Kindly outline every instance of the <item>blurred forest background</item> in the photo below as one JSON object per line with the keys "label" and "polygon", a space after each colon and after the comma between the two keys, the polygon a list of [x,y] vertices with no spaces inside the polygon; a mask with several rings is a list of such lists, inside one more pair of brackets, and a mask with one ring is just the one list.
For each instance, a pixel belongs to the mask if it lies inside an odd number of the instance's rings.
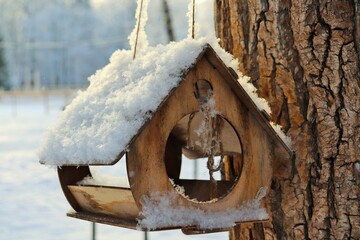
{"label": "blurred forest background", "polygon": [[[87,78],[100,68],[107,64],[112,52],[116,50],[129,48],[128,37],[135,24],[135,18],[136,0],[54,0],[50,1],[44,0],[34,0],[30,1],[22,0],[0,0],[0,89],[7,90],[34,90],[76,88],[85,88],[88,83]],[[160,43],[164,44],[171,40],[179,40],[185,38],[187,34],[187,10],[189,1],[163,0],[153,0],[149,7],[149,20],[146,28],[150,44],[155,45]],[[213,1],[199,0],[197,4],[197,21],[202,23],[201,34],[207,34],[213,31]],[[171,37],[168,32],[169,26],[173,32]]]}
{"label": "blurred forest background", "polygon": [[[112,53],[118,49],[129,49],[128,36],[135,26],[135,18],[136,0],[0,0],[0,157],[1,161],[0,172],[0,239],[14,240],[21,239],[33,240],[42,239],[62,240],[96,239],[143,239],[172,240],[227,239],[227,233],[219,233],[206,236],[185,236],[179,231],[155,232],[145,236],[143,232],[97,224],[96,226],[86,221],[81,221],[66,217],[70,207],[63,195],[57,179],[56,170],[45,167],[39,163],[37,152],[42,136],[47,128],[53,125],[58,115],[76,94],[77,90],[86,88],[89,84],[88,77],[107,64]],[[149,19],[146,29],[150,45],[165,44],[171,40],[177,41],[187,37],[188,25],[187,11],[190,0],[152,0],[148,10]],[[201,27],[197,36],[201,35],[214,34],[213,11],[213,0],[196,0],[196,21]],[[114,176],[126,176],[125,160],[111,170]],[[194,172],[191,163],[188,167],[190,175]],[[100,171],[109,171],[109,169],[100,169]],[[172,35],[168,32],[170,26]]]}

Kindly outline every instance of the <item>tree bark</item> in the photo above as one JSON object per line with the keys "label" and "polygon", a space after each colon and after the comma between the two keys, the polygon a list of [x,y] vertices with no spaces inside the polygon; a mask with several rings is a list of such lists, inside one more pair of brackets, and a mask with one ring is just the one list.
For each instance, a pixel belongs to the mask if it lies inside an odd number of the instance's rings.
{"label": "tree bark", "polygon": [[271,120],[282,125],[284,131],[291,137],[296,155],[292,161],[292,170],[283,177],[273,177],[266,203],[272,221],[263,224],[264,228],[257,226],[239,226],[231,232],[230,239],[360,239],[360,121],[360,0],[311,1],[307,0],[282,0],[278,1],[260,0],[215,0],[215,18],[216,32],[222,47],[238,58],[240,71],[251,77],[251,81],[258,89],[259,95],[268,100],[272,111]]}

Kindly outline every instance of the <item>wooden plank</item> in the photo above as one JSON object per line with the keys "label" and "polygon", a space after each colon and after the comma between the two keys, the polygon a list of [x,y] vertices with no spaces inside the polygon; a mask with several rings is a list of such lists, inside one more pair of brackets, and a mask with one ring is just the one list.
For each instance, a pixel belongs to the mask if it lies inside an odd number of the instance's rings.
{"label": "wooden plank", "polygon": [[[67,216],[83,220],[119,227],[122,227],[135,230],[148,231],[159,231],[170,230],[181,229],[184,234],[189,235],[199,234],[212,233],[228,231],[232,228],[230,227],[225,228],[203,229],[193,225],[184,227],[182,226],[177,226],[167,227],[152,229],[141,228],[138,224],[137,220],[134,218],[122,218],[109,216],[107,215],[90,213],[86,212],[68,212]],[[255,220],[251,221],[247,221],[239,222],[234,223],[234,225],[245,224],[260,223],[268,220]]]}
{"label": "wooden plank", "polygon": [[231,230],[231,227],[225,228],[207,229],[202,229],[195,227],[185,227],[181,229],[182,232],[187,235],[191,235],[206,234],[212,233],[225,232]]}
{"label": "wooden plank", "polygon": [[274,153],[273,149],[274,145],[269,135],[264,131],[259,122],[253,115],[250,115],[250,119],[249,130],[251,132],[251,136],[253,140],[254,144],[251,145],[251,149],[253,157],[257,161],[253,161],[250,176],[254,176],[251,179],[250,186],[261,186],[265,187],[269,189],[271,182],[273,170],[272,163],[274,163],[276,159],[274,157]]}
{"label": "wooden plank", "polygon": [[[251,118],[251,113],[234,92],[231,85],[226,83],[219,72],[209,63],[207,59],[203,58],[197,64],[192,71],[189,72],[186,78],[171,94],[156,112],[143,131],[141,131],[134,142],[130,145],[127,154],[127,167],[129,179],[135,201],[140,207],[144,196],[151,197],[152,192],[167,193],[176,193],[170,182],[166,170],[164,158],[167,140],[173,129],[183,117],[195,112],[199,112],[200,104],[194,93],[194,85],[198,80],[205,79],[211,83],[214,91],[215,108],[221,115],[225,119],[233,126],[240,140],[240,147],[237,151],[242,150],[241,158],[237,165],[242,174],[230,193],[217,201],[210,203],[198,203],[179,196],[172,199],[174,206],[181,205],[185,207],[196,208],[206,211],[218,212],[225,208],[236,208],[242,205],[244,202],[255,198],[258,191],[261,187],[270,187],[270,182],[264,181],[261,174],[253,174],[260,172],[258,168],[261,164],[255,163],[258,160],[254,158],[252,145],[257,144],[257,140],[249,130]],[[270,161],[270,157],[264,156],[261,160]],[[255,177],[261,179],[257,181],[251,180]],[[261,145],[257,150],[261,153]]]}
{"label": "wooden plank", "polygon": [[91,174],[88,166],[79,166],[81,167],[73,166],[63,166],[57,168],[58,172],[58,176],[60,183],[62,189],[66,198],[71,206],[75,211],[80,211],[81,209],[80,205],[79,205],[67,186],[70,185],[74,184],[88,176],[91,176]]}
{"label": "wooden plank", "polygon": [[182,144],[176,137],[171,134],[170,134],[166,144],[165,155],[164,157],[166,168],[169,178],[179,178],[181,169],[182,157]]}
{"label": "wooden plank", "polygon": [[231,240],[235,240],[235,239],[239,240],[244,239],[264,240],[265,239],[263,223],[259,222],[255,222],[253,223],[247,223],[239,224],[233,227],[229,233],[229,239]]}
{"label": "wooden plank", "polygon": [[114,217],[106,215],[93,213],[83,212],[69,212],[71,213],[67,213],[67,216],[84,220],[98,223],[110,225],[114,226],[127,228],[135,230],[137,230],[137,220],[134,218],[126,218]]}
{"label": "wooden plank", "polygon": [[[196,226],[190,226],[188,227],[184,227],[181,229],[184,234],[189,235],[204,234],[222,232],[229,231],[233,228],[231,227],[217,228],[211,229],[207,229],[199,228]],[[235,225],[250,224],[262,223],[269,220],[267,219],[263,220],[250,220],[238,222],[234,223],[234,227]]]}
{"label": "wooden plank", "polygon": [[[205,157],[206,155],[201,147],[193,143],[200,141],[200,136],[194,130],[199,129],[201,124],[205,121],[204,118],[205,118],[204,114],[200,112],[193,113],[193,117],[190,121],[190,115],[187,115],[180,120],[175,126],[172,131],[172,135],[182,144],[183,148],[183,153],[187,158],[191,159],[195,159]],[[220,138],[219,140],[222,144],[222,151],[220,154],[220,149],[216,149],[215,155],[218,156],[222,154],[232,155],[241,154],[241,147],[239,139],[235,131],[231,125],[224,119],[222,119],[222,123],[220,126]],[[191,145],[190,148],[186,148],[187,144],[192,144]],[[190,131],[187,130],[190,126]],[[191,142],[189,143],[188,142],[190,138]]]}
{"label": "wooden plank", "polygon": [[180,229],[183,227],[181,226],[177,226],[165,227],[153,229],[142,228],[138,223],[137,219],[135,218],[126,218],[114,217],[106,215],[93,213],[83,212],[68,212],[67,216],[75,218],[84,220],[98,223],[105,224],[118,227],[122,227],[135,230],[146,231],[158,231],[173,230]]}
{"label": "wooden plank", "polygon": [[[206,180],[201,180],[181,179],[174,179],[174,183],[178,185],[183,187],[185,191],[185,195],[189,197],[191,199],[195,199],[198,201],[203,201],[201,202],[210,201],[211,199],[211,185],[210,181]],[[217,181],[217,196],[213,197],[215,198],[220,198],[226,196],[226,195],[232,188],[235,183],[235,181]]]}
{"label": "wooden plank", "polygon": [[[278,154],[288,154],[287,159],[290,159],[293,153],[277,134],[271,126],[267,118],[259,109],[240,84],[235,77],[236,77],[236,73],[232,70],[228,69],[222,61],[217,55],[215,51],[209,46],[207,51],[206,51],[205,55],[208,60],[216,69],[228,83],[239,98],[246,106],[257,119],[263,128],[275,142],[278,146],[277,148]],[[282,147],[284,149],[278,149]]]}
{"label": "wooden plank", "polygon": [[241,155],[229,156],[225,155],[223,159],[223,168],[221,172],[221,178],[222,180],[233,181],[238,178],[241,174],[243,165],[243,159]]}
{"label": "wooden plank", "polygon": [[139,216],[139,210],[136,204],[130,189],[126,188],[115,187],[93,186],[86,186],[70,185],[68,187],[72,194],[83,211],[94,213],[103,214],[123,218],[135,218]]}

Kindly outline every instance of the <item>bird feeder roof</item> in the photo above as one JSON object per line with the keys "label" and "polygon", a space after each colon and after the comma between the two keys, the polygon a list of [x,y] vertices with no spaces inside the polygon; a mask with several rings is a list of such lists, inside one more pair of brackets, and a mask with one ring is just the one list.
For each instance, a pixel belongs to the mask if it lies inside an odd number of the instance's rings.
{"label": "bird feeder roof", "polygon": [[290,154],[290,150],[285,143],[287,141],[282,132],[273,129],[263,113],[265,111],[270,111],[266,101],[258,97],[255,89],[249,82],[249,77],[243,77],[237,69],[237,61],[229,54],[219,47],[216,42],[210,46],[205,38],[200,39],[188,39],[181,41],[149,48],[144,55],[137,57],[134,61],[132,51],[126,50],[118,50],[111,56],[109,64],[89,78],[90,86],[84,91],[80,91],[77,96],[60,115],[54,127],[47,131],[39,151],[40,163],[57,166],[70,165],[107,165],[116,163],[127,150],[130,144],[156,111],[172,92],[181,82],[201,58],[207,57],[210,63],[216,67],[225,78],[239,98],[255,116],[277,144],[281,146]]}

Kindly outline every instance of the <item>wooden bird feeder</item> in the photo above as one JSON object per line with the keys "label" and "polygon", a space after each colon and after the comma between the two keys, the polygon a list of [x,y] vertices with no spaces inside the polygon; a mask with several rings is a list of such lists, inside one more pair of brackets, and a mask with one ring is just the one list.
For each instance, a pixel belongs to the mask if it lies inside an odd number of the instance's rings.
{"label": "wooden bird feeder", "polygon": [[[290,165],[291,152],[271,126],[267,115],[259,110],[238,82],[236,73],[225,65],[212,48],[208,44],[198,57],[195,64],[184,72],[181,82],[177,87],[171,90],[151,117],[139,130],[136,136],[130,140],[128,149],[119,149],[119,156],[110,164],[116,164],[125,154],[130,188],[87,185],[78,185],[77,182],[92,175],[88,165],[80,166],[76,163],[58,167],[59,179],[65,196],[75,212],[68,213],[69,216],[86,220],[134,229],[148,230],[138,225],[138,220],[143,218],[142,211],[145,197],[151,199],[153,193],[172,193],[174,206],[181,206],[185,208],[202,210],[208,212],[220,212],[226,209],[236,209],[244,203],[255,198],[260,187],[270,188],[271,177],[275,174],[282,174]],[[181,163],[190,159],[195,161],[201,158],[208,158],[210,173],[220,169],[223,174],[222,180],[204,180],[180,179]],[[182,228],[185,233],[201,233],[228,229],[223,227],[208,229],[202,229],[197,226],[181,225],[177,226],[171,225],[149,230],[158,230]],[[227,164],[217,166],[216,159],[220,159]],[[178,186],[185,191],[180,194]],[[252,222],[265,219],[251,219]]]}

